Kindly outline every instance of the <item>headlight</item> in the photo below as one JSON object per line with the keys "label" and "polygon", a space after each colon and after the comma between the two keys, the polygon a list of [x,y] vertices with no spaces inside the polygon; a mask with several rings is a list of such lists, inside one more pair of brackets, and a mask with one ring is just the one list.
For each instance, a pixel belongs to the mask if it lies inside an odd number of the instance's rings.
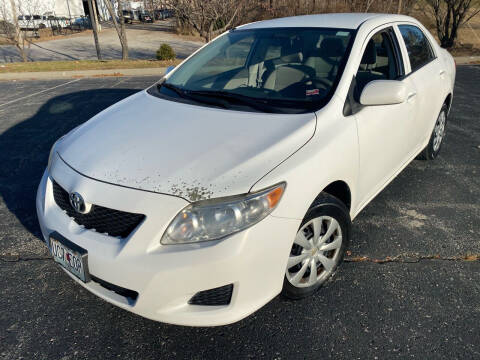
{"label": "headlight", "polygon": [[255,193],[239,196],[200,201],[191,204],[182,210],[172,221],[161,239],[161,243],[165,245],[193,243],[198,242],[216,240],[243,230],[257,223],[263,219],[274,210],[281,198],[284,192],[286,184],[282,183]]}

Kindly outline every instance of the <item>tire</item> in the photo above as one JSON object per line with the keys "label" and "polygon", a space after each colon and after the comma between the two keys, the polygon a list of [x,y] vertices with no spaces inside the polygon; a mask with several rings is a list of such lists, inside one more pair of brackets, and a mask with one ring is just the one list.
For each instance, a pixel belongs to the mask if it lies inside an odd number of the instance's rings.
{"label": "tire", "polygon": [[[343,258],[350,239],[351,227],[351,221],[348,209],[338,198],[323,192],[317,198],[307,212],[300,226],[290,252],[287,268],[285,272],[282,296],[291,299],[301,299],[313,294],[334,275]],[[330,237],[324,237],[327,231],[331,231]],[[316,270],[316,275],[311,271],[312,267]],[[312,246],[313,239],[317,245]],[[315,237],[316,233],[320,236]]]}
{"label": "tire", "polygon": [[434,160],[438,155],[441,149],[446,132],[446,128],[448,109],[446,104],[444,104],[438,116],[428,144],[417,157],[417,159],[422,160]]}

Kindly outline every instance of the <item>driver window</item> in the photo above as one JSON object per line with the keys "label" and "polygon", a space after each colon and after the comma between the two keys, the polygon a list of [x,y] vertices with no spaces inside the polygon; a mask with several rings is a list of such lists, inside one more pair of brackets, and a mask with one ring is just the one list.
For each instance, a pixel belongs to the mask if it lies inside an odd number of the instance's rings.
{"label": "driver window", "polygon": [[388,31],[383,30],[383,31],[376,33],[369,41],[364,52],[356,77],[358,93],[359,94],[368,83],[374,80],[392,80],[396,79],[401,75],[398,66],[395,56],[395,51],[392,40]]}

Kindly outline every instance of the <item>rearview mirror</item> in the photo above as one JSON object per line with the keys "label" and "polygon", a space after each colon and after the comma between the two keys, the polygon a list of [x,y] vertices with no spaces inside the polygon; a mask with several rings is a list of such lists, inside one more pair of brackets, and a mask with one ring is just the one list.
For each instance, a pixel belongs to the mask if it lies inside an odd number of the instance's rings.
{"label": "rearview mirror", "polygon": [[375,80],[368,83],[364,88],[361,94],[360,101],[361,104],[366,106],[373,105],[386,105],[403,103],[406,99],[406,87],[404,83],[400,81],[392,80]]}

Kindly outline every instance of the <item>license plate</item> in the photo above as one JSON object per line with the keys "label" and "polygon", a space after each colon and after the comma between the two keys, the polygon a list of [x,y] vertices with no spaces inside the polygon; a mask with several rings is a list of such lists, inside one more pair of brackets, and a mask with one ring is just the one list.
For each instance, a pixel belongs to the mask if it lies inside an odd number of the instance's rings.
{"label": "license plate", "polygon": [[75,276],[84,282],[88,282],[90,278],[88,270],[88,264],[87,260],[88,252],[84,249],[65,238],[57,233],[50,234],[50,250],[54,260]]}

